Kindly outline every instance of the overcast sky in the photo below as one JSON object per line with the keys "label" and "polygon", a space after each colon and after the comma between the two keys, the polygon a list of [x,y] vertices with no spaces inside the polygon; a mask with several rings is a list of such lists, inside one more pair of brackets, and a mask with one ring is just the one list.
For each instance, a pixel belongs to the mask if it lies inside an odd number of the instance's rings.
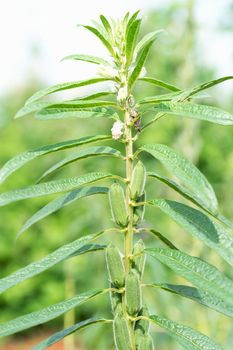
{"label": "overcast sky", "polygon": [[[150,8],[157,8],[172,2],[172,0],[126,0],[122,1],[98,0],[42,0],[38,1],[32,0],[1,0],[0,11],[0,39],[1,43],[0,66],[0,94],[22,85],[28,76],[29,71],[35,71],[38,77],[46,84],[54,84],[60,82],[72,80],[78,80],[93,74],[93,70],[87,72],[87,64],[68,61],[60,63],[59,60],[66,55],[76,53],[84,53],[106,55],[105,49],[98,43],[93,35],[81,28],[77,28],[77,23],[90,23],[90,19],[97,19],[99,14],[103,13],[108,16],[116,17],[121,16],[128,10],[133,11],[141,8],[144,17]],[[232,74],[232,38],[228,35],[216,35],[216,22],[221,16],[226,4],[230,0],[196,0],[196,16],[202,29],[199,33],[203,48],[203,59],[218,65],[218,76]]]}

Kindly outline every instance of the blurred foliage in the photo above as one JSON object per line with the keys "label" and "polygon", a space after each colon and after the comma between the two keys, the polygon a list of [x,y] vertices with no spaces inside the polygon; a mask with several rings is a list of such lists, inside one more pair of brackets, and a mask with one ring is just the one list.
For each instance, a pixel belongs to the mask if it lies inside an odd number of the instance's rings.
{"label": "blurred foliage", "polygon": [[[105,196],[99,196],[96,201],[91,198],[86,198],[56,213],[35,225],[17,241],[15,236],[26,219],[45,204],[44,199],[25,201],[1,208],[0,233],[0,269],[2,277],[46,255],[60,246],[84,234],[95,232],[111,225],[109,208]],[[193,160],[214,186],[223,212],[228,218],[233,220],[233,188],[232,184],[233,168],[233,129],[204,122],[200,124],[192,120],[186,121],[167,117],[162,119],[142,136],[140,142],[159,142],[172,145]],[[148,76],[153,75],[162,80],[168,81],[184,88],[215,77],[214,70],[204,66],[198,49],[197,28],[194,12],[194,1],[190,0],[185,2],[172,2],[172,5],[150,12],[143,28],[142,33],[165,27],[167,32],[154,47],[147,64]],[[74,283],[75,293],[94,288],[108,285],[105,263],[103,253],[97,252],[94,260],[89,258],[88,254],[71,260],[27,281],[3,294],[0,299],[0,322],[10,319],[62,300],[69,296],[67,275],[71,273],[71,290],[72,288],[72,271],[74,271]],[[35,79],[25,83],[25,87],[1,98],[0,111],[0,132],[1,146],[0,161],[1,165],[17,153],[42,145],[98,133],[109,133],[111,126],[110,121],[95,122],[91,121],[83,122],[70,121],[40,122],[30,118],[15,121],[11,118],[28,96],[41,87]],[[194,303],[161,291],[144,290],[151,307],[151,310],[191,326],[214,338],[228,350],[232,349],[233,333],[229,319]],[[156,228],[172,239],[179,248],[213,263],[229,275],[232,273],[219,257],[180,229],[164,215],[150,208],[147,213],[147,221],[153,223]],[[11,176],[1,190],[3,191],[35,182],[43,172],[47,168],[70,152],[64,151],[58,154],[47,156],[40,160],[33,162]],[[103,350],[112,348],[109,326],[97,326],[92,328],[90,338],[88,329],[83,331],[78,335],[81,343],[85,344],[85,349]],[[103,171],[116,168],[115,160],[98,156],[97,160],[83,160],[61,170],[50,178],[68,176],[94,171],[98,161]],[[110,303],[105,295],[78,309],[75,316],[77,321],[87,318],[94,314],[109,316]],[[155,282],[186,282],[175,276],[165,267],[148,258],[148,266],[145,276],[145,281],[152,277]],[[181,349],[166,334],[157,329],[154,333],[155,344],[159,344],[159,350],[174,349]],[[169,190],[153,180],[149,184],[149,192],[151,196],[166,196]],[[149,95],[165,92],[152,86],[138,85],[136,96]],[[224,100],[224,91],[221,100],[221,107],[232,111],[233,105]],[[64,321],[60,318],[48,324],[49,326],[61,328]],[[153,170],[160,166],[148,156],[148,169]],[[159,244],[145,234],[144,238],[148,245]],[[213,103],[219,90],[211,90],[212,98],[206,102]],[[105,237],[106,241],[112,239],[120,241],[118,237]],[[117,168],[122,172],[121,164],[118,160]],[[182,199],[169,192],[170,197]]]}

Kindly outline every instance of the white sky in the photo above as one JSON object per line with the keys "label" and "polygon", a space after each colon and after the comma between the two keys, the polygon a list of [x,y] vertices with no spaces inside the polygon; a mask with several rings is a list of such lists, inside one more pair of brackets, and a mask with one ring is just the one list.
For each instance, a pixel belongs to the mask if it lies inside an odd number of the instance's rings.
{"label": "white sky", "polygon": [[[81,28],[77,28],[77,23],[90,23],[90,19],[98,19],[99,14],[115,17],[122,16],[128,10],[132,11],[142,8],[142,13],[145,17],[148,10],[172,2],[172,0],[126,0],[122,1],[106,0],[42,0],[38,1],[32,0],[0,0],[0,40],[1,44],[0,63],[0,95],[23,84],[28,76],[29,71],[35,71],[38,77],[46,84],[54,84],[60,82],[72,80],[79,80],[91,75],[94,71],[87,70],[93,65],[68,61],[60,63],[59,60],[66,55],[76,53],[86,53],[106,56],[106,51],[91,33]],[[197,0],[196,15],[201,26],[200,35],[203,48],[203,59],[208,61],[212,65],[218,64],[218,76],[232,74],[232,38],[228,35],[216,35],[215,26],[216,21],[221,15],[224,5],[230,0]],[[32,49],[36,44],[39,49],[39,53],[32,55]]]}

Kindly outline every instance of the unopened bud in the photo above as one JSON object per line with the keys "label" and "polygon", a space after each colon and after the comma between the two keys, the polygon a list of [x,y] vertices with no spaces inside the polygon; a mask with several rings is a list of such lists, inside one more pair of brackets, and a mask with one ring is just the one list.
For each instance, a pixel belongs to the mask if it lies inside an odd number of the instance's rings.
{"label": "unopened bud", "polygon": [[120,121],[116,121],[115,123],[114,121],[113,127],[111,129],[112,134],[112,138],[118,140],[116,139],[120,139],[123,134],[124,127],[124,123],[123,123]]}

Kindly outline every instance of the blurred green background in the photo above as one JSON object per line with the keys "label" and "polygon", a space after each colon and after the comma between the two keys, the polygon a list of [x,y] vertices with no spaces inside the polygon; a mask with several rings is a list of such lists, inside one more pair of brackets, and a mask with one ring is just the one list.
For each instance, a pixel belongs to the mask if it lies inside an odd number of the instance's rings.
{"label": "blurred green background", "polygon": [[[81,200],[41,221],[26,232],[19,240],[15,240],[16,235],[25,220],[46,203],[51,196],[46,200],[41,198],[20,202],[0,209],[0,276],[2,277],[44,256],[64,244],[80,236],[112,226],[108,204],[106,196],[93,197]],[[202,29],[198,20],[194,0],[186,1],[171,1],[157,10],[153,8],[149,11],[144,22],[141,34],[160,28],[166,28],[167,32],[154,46],[147,62],[148,75],[174,84],[184,88],[219,77],[216,65],[204,61],[198,34]],[[233,128],[171,117],[167,117],[162,119],[143,134],[137,145],[147,142],[165,143],[179,150],[197,165],[213,185],[220,203],[221,210],[229,219],[233,220]],[[0,300],[0,322],[34,311],[83,291],[108,285],[103,252],[97,252],[92,255],[84,255],[59,265],[40,275],[25,282],[1,295]],[[111,126],[110,121],[74,121],[40,122],[30,118],[19,120],[13,120],[14,113],[23,105],[26,98],[44,85],[35,72],[28,71],[28,75],[21,85],[8,94],[2,93],[0,100],[0,166],[16,154],[25,150],[55,142],[100,133],[109,133]],[[233,342],[233,329],[229,318],[191,302],[161,291],[144,291],[151,310],[197,329],[213,338],[227,350],[231,350]],[[145,221],[152,223],[181,249],[188,253],[198,256],[214,264],[232,278],[232,270],[215,254],[156,210],[148,209]],[[63,151],[32,162],[16,173],[2,186],[1,191],[33,184],[44,171],[70,151]],[[75,175],[97,170],[122,171],[121,163],[117,164],[110,158],[99,157],[95,159],[83,160],[61,170],[49,179]],[[79,349],[113,349],[110,326],[95,326],[77,334]],[[77,321],[83,320],[93,315],[110,316],[108,296],[102,296],[81,307],[74,314],[70,313],[65,321],[67,325],[73,317]],[[233,112],[233,93],[231,82],[227,82],[223,85],[207,91],[209,95],[202,101]],[[144,281],[185,283],[159,263],[149,259]],[[26,332],[12,340],[19,344],[24,343],[23,349],[28,350],[26,340],[39,334],[46,334],[55,329],[62,329],[64,320],[61,317],[54,321]],[[227,2],[223,8],[224,18],[217,23],[215,28],[217,35],[232,35],[233,3]],[[181,349],[164,332],[156,328],[153,336],[158,350]],[[165,197],[182,200],[180,197],[155,181],[151,181],[148,185],[150,196]],[[138,84],[135,95],[140,96],[164,93],[162,89]],[[150,158],[144,157],[150,170],[159,168],[159,164]],[[143,237],[148,245],[158,243],[146,235]],[[120,244],[120,238],[113,236],[109,237]],[[66,350],[71,350],[71,343],[66,345]],[[6,349],[3,341],[0,349]],[[113,148],[118,145],[113,142]],[[207,46],[212,44],[206,41]]]}

